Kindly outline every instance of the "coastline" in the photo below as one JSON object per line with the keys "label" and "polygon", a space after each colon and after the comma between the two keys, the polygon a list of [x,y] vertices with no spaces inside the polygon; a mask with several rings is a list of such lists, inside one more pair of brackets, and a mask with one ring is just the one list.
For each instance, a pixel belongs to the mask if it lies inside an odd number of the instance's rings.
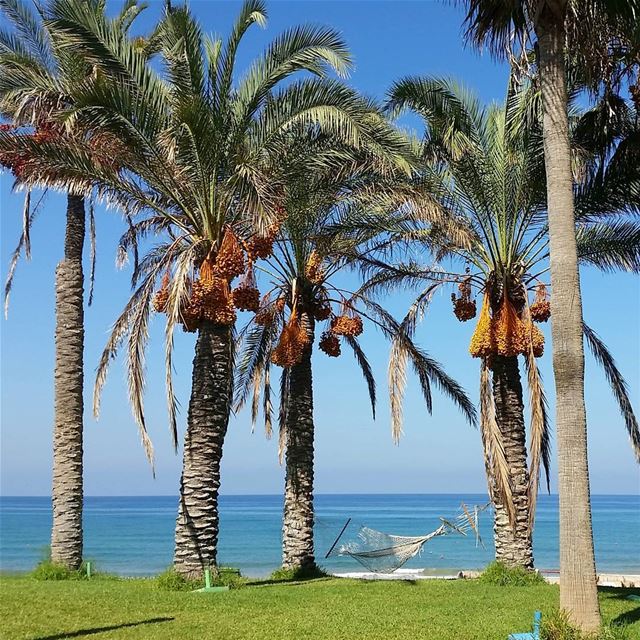
{"label": "coastline", "polygon": [[[456,574],[431,574],[429,569],[401,569],[391,573],[376,573],[363,571],[349,572],[333,572],[329,575],[338,578],[390,581],[399,580],[411,581],[420,580],[461,580],[479,578],[481,571],[461,571]],[[602,573],[598,573],[597,578],[598,587],[632,588],[640,587],[640,574]],[[560,584],[559,572],[555,570],[540,571],[547,583],[552,584]]]}

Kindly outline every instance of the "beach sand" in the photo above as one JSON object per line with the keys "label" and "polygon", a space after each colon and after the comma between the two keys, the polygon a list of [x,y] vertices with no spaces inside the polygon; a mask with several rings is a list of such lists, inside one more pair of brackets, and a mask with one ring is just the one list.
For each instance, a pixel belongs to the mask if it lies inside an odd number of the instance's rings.
{"label": "beach sand", "polygon": [[[473,571],[462,571],[457,574],[434,575],[431,569],[399,569],[392,573],[356,572],[338,572],[330,574],[336,577],[369,580],[411,580],[444,579],[448,580],[477,578],[481,572]],[[600,573],[598,577],[598,586],[635,588],[640,586],[640,575],[632,574],[610,574]],[[559,571],[540,571],[546,581],[552,584],[559,584]]]}

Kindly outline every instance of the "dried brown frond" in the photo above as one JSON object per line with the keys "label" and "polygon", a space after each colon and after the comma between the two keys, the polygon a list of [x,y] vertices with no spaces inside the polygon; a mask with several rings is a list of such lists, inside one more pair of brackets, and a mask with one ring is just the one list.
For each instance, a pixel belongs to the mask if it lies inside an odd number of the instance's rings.
{"label": "dried brown frond", "polygon": [[541,469],[543,465],[547,478],[547,486],[548,488],[549,460],[549,428],[546,409],[546,400],[539,372],[535,360],[532,346],[525,356],[525,360],[527,372],[531,416],[529,452],[530,460],[528,496],[529,508],[529,531],[532,532],[534,524]]}
{"label": "dried brown frond", "polygon": [[273,409],[271,400],[270,363],[266,360],[264,370],[264,374],[263,413],[264,417],[265,435],[269,440],[272,436],[273,431],[272,422],[272,417]]}
{"label": "dried brown frond", "polygon": [[10,296],[17,267],[20,257],[29,237],[30,229],[39,211],[47,191],[45,190],[36,204],[29,213],[27,225],[23,224],[23,230],[21,234],[17,245],[12,254],[9,266],[7,277],[5,282],[4,297],[4,308],[5,320],[8,316]]}
{"label": "dried brown frond", "polygon": [[253,376],[252,387],[253,387],[251,411],[252,434],[255,430],[255,426],[258,418],[263,375],[263,370],[261,365],[259,364],[255,369]]}
{"label": "dried brown frond", "polygon": [[493,502],[501,504],[505,507],[511,526],[515,528],[516,518],[508,464],[506,459],[502,436],[496,420],[494,400],[487,359],[483,358],[481,366],[480,385],[480,398],[481,414],[480,427],[490,492]]}
{"label": "dried brown frond", "polygon": [[388,379],[390,399],[392,437],[394,442],[398,443],[402,434],[403,400],[406,387],[406,371],[409,355],[402,339],[398,337],[394,337],[392,341],[388,371]]}
{"label": "dried brown frond", "polygon": [[88,306],[91,306],[93,301],[95,280],[96,264],[96,233],[95,210],[95,204],[92,197],[89,201],[89,226],[90,248],[90,268]]}

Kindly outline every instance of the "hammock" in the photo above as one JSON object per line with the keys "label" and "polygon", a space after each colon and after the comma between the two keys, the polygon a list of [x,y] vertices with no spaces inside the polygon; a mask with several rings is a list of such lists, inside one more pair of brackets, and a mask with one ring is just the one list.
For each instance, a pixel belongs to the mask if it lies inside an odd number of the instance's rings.
{"label": "hammock", "polygon": [[460,511],[452,521],[440,517],[441,524],[438,528],[427,534],[420,536],[402,536],[389,534],[364,526],[360,526],[354,539],[338,546],[338,542],[343,538],[351,522],[350,518],[324,558],[332,556],[349,556],[357,561],[371,572],[380,573],[392,573],[404,565],[407,561],[421,552],[424,545],[429,541],[434,538],[452,533],[457,533],[466,536],[469,530],[475,531],[476,539],[476,545],[482,544],[478,527],[478,515],[490,505],[474,506],[472,512],[463,504]]}

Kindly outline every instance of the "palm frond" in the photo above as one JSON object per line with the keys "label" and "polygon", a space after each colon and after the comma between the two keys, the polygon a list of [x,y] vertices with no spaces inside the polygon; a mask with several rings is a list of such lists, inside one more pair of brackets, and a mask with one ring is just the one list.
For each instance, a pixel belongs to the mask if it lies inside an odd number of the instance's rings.
{"label": "palm frond", "polygon": [[587,324],[583,322],[583,332],[589,347],[596,361],[602,366],[614,396],[619,406],[636,460],[640,463],[640,432],[635,414],[629,397],[628,386],[617,366],[614,358],[606,346],[595,332]]}
{"label": "palm frond", "polygon": [[531,414],[529,451],[530,459],[528,496],[529,516],[529,527],[532,532],[535,516],[541,465],[544,470],[548,493],[550,489],[550,428],[548,417],[548,405],[542,384],[540,374],[531,347],[525,356],[527,372]]}
{"label": "palm frond", "polygon": [[390,352],[388,370],[388,381],[391,416],[391,432],[393,440],[397,445],[403,432],[402,426],[403,420],[403,402],[407,380],[406,372],[409,356],[408,352],[403,341],[400,336],[392,341]]}
{"label": "palm frond", "polygon": [[263,414],[265,430],[265,434],[268,439],[271,438],[273,429],[272,422],[273,408],[271,398],[271,369],[270,362],[267,362],[264,367],[263,375],[264,379],[263,388]]}
{"label": "palm frond", "polygon": [[352,336],[345,336],[345,341],[351,348],[367,384],[368,391],[371,405],[373,419],[375,420],[376,414],[376,386],[375,381],[371,367],[367,359],[365,354],[356,338]]}
{"label": "palm frond", "polygon": [[480,428],[487,471],[487,478],[489,485],[489,492],[494,502],[499,502],[506,509],[511,526],[515,526],[516,517],[509,469],[506,457],[501,433],[496,420],[494,399],[489,368],[483,358],[481,366],[480,381]]}
{"label": "palm frond", "polygon": [[618,270],[640,273],[640,221],[620,219],[612,222],[605,222],[587,226],[581,225],[577,227],[576,238],[579,258],[581,262],[594,266],[606,272],[610,272]]}
{"label": "palm frond", "polygon": [[[390,399],[392,410],[392,434],[395,440],[400,436],[402,429],[402,410],[401,405],[406,383],[406,365],[410,362],[418,377],[427,406],[430,406],[430,384],[435,383],[440,390],[453,401],[471,425],[477,425],[477,416],[475,407],[461,386],[445,372],[441,365],[430,357],[427,353],[415,345],[408,335],[401,328],[401,326],[381,305],[363,296],[360,300],[367,310],[374,314],[378,326],[391,343],[391,351],[389,371]],[[392,363],[399,366],[399,373],[392,370]]]}
{"label": "palm frond", "polygon": [[89,227],[90,249],[90,268],[88,306],[91,306],[93,301],[95,280],[96,260],[96,233],[95,210],[95,203],[92,197],[89,202]]}
{"label": "palm frond", "polygon": [[50,68],[53,63],[48,30],[43,29],[42,21],[38,15],[32,11],[28,4],[22,0],[0,0],[0,9],[5,17],[11,22],[19,35],[22,44],[43,66]]}
{"label": "palm frond", "polygon": [[[12,254],[7,275],[5,282],[4,295],[4,310],[5,320],[8,316],[10,295],[18,263],[27,242],[27,238],[30,237],[30,230],[40,210],[41,205],[47,192],[45,190],[40,197],[37,203],[29,213],[23,224],[23,230],[21,234],[17,245]],[[30,199],[29,197],[29,204],[25,200],[25,211],[29,209]]]}
{"label": "palm frond", "polygon": [[287,448],[288,436],[286,428],[287,421],[289,393],[289,384],[290,370],[286,368],[282,370],[280,384],[279,412],[278,421],[279,434],[278,447],[278,456],[279,464],[281,465]]}

